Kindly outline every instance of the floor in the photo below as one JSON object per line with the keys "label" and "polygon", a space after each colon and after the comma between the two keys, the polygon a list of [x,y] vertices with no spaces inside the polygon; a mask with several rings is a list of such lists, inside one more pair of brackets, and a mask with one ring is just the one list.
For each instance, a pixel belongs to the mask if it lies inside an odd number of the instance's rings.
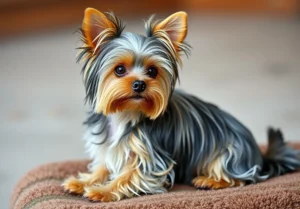
{"label": "floor", "polygon": [[[192,56],[188,59],[184,59],[184,66],[181,72],[181,83],[178,87],[190,92],[206,100],[213,102],[234,115],[250,128],[260,145],[266,143],[266,130],[269,125],[282,128],[286,138],[290,141],[300,141],[300,21],[295,19],[272,19],[266,18],[191,16],[189,23],[189,34],[187,40],[193,47]],[[76,52],[74,48],[79,45],[78,36],[73,34],[77,27],[69,27],[58,31],[46,32],[14,38],[0,40],[0,151],[0,201],[3,208],[8,208],[9,199],[13,187],[24,173],[36,166],[47,162],[86,158],[81,137],[83,130],[82,124],[87,108],[83,106],[84,91],[80,74],[80,66],[75,63]],[[143,21],[127,20],[128,29],[138,32],[143,33]]]}

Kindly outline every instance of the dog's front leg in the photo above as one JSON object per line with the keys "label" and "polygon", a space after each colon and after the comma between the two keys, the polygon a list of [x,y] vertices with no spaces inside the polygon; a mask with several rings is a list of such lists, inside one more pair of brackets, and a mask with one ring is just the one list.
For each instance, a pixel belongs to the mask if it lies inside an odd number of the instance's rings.
{"label": "dog's front leg", "polygon": [[[154,194],[166,192],[165,186],[170,183],[167,177],[173,168],[173,163],[167,164],[165,162],[161,163],[162,158],[156,159],[150,159],[149,149],[153,151],[143,143],[141,133],[133,134],[129,136],[127,141],[123,139],[123,143],[120,143],[117,151],[120,155],[124,149],[128,149],[129,155],[122,153],[125,155],[114,156],[112,151],[112,156],[108,156],[110,160],[114,159],[122,159],[122,167],[119,169],[109,169],[111,172],[109,179],[105,184],[93,184],[84,188],[85,191],[84,196],[92,201],[103,201],[101,202],[117,201],[127,197],[137,196],[142,193]],[[154,165],[152,161],[158,161],[159,166]],[[111,163],[110,167],[115,164]],[[159,167],[163,164],[163,168]]]}
{"label": "dog's front leg", "polygon": [[129,159],[118,176],[112,180],[103,185],[104,184],[94,184],[90,186],[86,186],[84,196],[85,197],[92,201],[99,201],[104,202],[117,201],[126,197],[131,197],[139,194],[140,176],[141,174],[138,167],[137,157],[132,157],[134,158]]}
{"label": "dog's front leg", "polygon": [[65,180],[63,184],[62,184],[65,190],[71,192],[71,193],[82,194],[84,193],[84,189],[87,185],[88,186],[95,184],[100,184],[105,182],[106,181],[107,181],[109,174],[109,170],[108,172],[107,168],[103,165],[96,167],[92,173],[79,173],[78,178],[72,176]]}

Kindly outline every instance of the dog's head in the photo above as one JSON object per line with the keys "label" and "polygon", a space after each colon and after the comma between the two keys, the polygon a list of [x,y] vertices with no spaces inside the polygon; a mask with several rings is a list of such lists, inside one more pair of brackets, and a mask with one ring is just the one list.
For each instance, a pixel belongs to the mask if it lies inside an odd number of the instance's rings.
{"label": "dog's head", "polygon": [[182,52],[189,53],[189,46],[183,42],[187,33],[187,14],[184,12],[178,12],[161,21],[154,21],[153,15],[145,24],[146,32],[146,36],[127,32],[123,32],[124,27],[119,19],[111,13],[104,14],[92,8],[87,8],[85,12],[81,30],[82,34],[83,46],[79,48],[78,61],[84,61],[82,73],[86,88],[87,98],[93,106],[95,112],[107,115],[117,112],[132,111],[139,111],[151,119],[155,119],[165,111],[171,94],[178,79],[178,67],[181,63],[180,56]]}

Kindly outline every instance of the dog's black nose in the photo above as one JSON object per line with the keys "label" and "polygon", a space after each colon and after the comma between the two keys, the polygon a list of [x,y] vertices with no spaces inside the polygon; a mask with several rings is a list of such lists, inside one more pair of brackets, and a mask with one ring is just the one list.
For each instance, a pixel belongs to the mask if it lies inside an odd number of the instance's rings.
{"label": "dog's black nose", "polygon": [[144,91],[146,88],[146,83],[143,81],[138,80],[134,81],[132,85],[132,89],[136,92],[140,93]]}

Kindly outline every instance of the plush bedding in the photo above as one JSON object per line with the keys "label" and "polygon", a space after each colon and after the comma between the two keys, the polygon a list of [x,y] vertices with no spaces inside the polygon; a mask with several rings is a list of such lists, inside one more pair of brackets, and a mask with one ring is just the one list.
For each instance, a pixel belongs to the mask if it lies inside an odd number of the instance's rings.
{"label": "plush bedding", "polygon": [[[230,209],[253,208],[276,208],[285,209],[289,208],[293,209],[300,208],[300,171],[273,178],[261,183],[234,188],[230,188],[219,190],[197,190],[190,186],[182,185],[175,185],[170,192],[165,194],[149,195],[123,200],[119,202],[104,203],[98,202],[91,202],[79,196],[69,194],[62,189],[61,184],[64,178],[71,175],[75,175],[79,172],[85,172],[88,163],[87,159],[79,161],[71,161],[52,163],[43,165],[36,168],[27,173],[19,182],[16,186],[12,195],[10,208],[19,209],[55,208],[60,209],[81,209],[104,208],[118,208],[122,209],[131,208],[157,208],[161,209],[166,208],[226,208]],[[300,143],[292,145],[300,150]]]}

